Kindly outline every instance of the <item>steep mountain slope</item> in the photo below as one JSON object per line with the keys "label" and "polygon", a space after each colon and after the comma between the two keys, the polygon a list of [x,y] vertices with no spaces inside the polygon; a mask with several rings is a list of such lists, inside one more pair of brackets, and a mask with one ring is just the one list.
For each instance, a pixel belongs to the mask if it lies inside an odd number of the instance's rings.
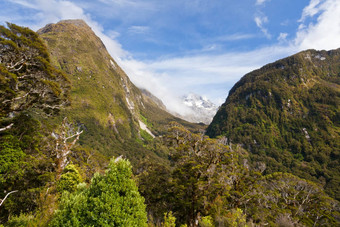
{"label": "steep mountain slope", "polygon": [[[165,131],[165,126],[169,121],[176,120],[181,121],[160,108],[150,99],[145,99],[139,89],[132,84],[128,77],[109,54],[101,40],[97,37],[88,25],[83,20],[66,20],[55,24],[50,24],[37,31],[46,42],[51,55],[52,61],[56,67],[60,68],[69,74],[72,83],[71,98],[71,106],[62,113],[61,117],[66,116],[77,123],[85,129],[85,133],[81,136],[80,143],[82,146],[91,150],[95,150],[107,156],[118,155],[123,154],[134,161],[145,156],[154,156],[142,146],[142,136],[148,131],[141,128],[147,125],[154,135],[160,134]],[[159,117],[154,121],[153,115],[157,115]],[[194,129],[197,126],[191,125]]]}
{"label": "steep mountain slope", "polygon": [[339,166],[340,154],[340,49],[328,51],[322,51],[308,50],[265,66],[246,75],[232,88],[226,101],[219,110],[207,130],[207,134],[212,137],[226,136],[230,142],[242,144],[252,153],[251,158],[253,162],[262,161],[266,163],[268,173],[276,171],[291,172],[299,176],[322,183],[329,194],[340,200],[340,170]]}

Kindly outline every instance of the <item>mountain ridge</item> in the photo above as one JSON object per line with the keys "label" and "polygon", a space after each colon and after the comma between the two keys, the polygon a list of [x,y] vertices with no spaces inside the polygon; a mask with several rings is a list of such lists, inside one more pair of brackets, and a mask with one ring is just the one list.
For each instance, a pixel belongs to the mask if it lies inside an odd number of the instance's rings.
{"label": "mountain ridge", "polygon": [[207,135],[212,137],[223,136],[227,137],[229,142],[242,144],[251,154],[252,162],[261,161],[267,164],[267,174],[275,171],[290,172],[301,177],[315,181],[324,185],[327,192],[334,197],[339,199],[340,172],[338,168],[340,149],[340,49],[328,51],[307,50],[264,66],[247,74],[238,81],[230,91],[228,97],[215,116],[212,122],[207,129]]}
{"label": "mountain ridge", "polygon": [[[155,155],[146,150],[139,141],[145,141],[146,133],[152,135],[160,135],[165,132],[167,123],[171,121],[177,121],[186,124],[194,130],[198,130],[199,126],[186,122],[175,117],[160,108],[153,100],[148,98],[131,82],[129,78],[116,62],[109,54],[101,40],[83,20],[66,20],[53,24],[49,24],[37,31],[45,41],[51,54],[52,64],[68,73],[72,84],[71,95],[72,108],[65,109],[60,116],[66,116],[82,125],[86,128],[86,132],[80,139],[80,144],[89,149],[97,150],[106,156],[119,155],[123,154],[132,160],[139,159],[146,155],[158,159]],[[144,123],[149,129],[144,131]],[[136,153],[139,148],[142,152]],[[155,115],[159,116],[156,118],[152,117]]]}

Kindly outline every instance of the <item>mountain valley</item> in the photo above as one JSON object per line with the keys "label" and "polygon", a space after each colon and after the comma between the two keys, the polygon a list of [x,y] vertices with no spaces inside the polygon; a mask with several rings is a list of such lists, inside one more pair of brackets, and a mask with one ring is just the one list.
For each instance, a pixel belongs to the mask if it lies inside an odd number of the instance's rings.
{"label": "mountain valley", "polygon": [[136,87],[115,60],[111,57],[102,41],[83,20],[63,20],[54,24],[49,24],[35,32],[27,28],[8,23],[7,26],[0,26],[0,188],[0,226],[188,226],[338,226],[340,222],[340,49],[328,51],[307,50],[264,66],[245,75],[232,87],[224,104],[218,107],[206,98],[192,93],[183,97],[183,103],[194,113],[183,116],[170,113],[162,101],[147,90]]}

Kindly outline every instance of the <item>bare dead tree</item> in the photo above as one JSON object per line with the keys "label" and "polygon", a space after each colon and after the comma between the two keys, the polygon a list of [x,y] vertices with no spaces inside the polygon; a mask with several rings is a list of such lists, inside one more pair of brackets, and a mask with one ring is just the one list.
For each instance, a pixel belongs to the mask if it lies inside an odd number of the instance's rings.
{"label": "bare dead tree", "polygon": [[60,132],[54,132],[53,131],[52,136],[55,140],[55,146],[54,151],[57,159],[56,163],[57,167],[57,179],[59,179],[61,175],[61,174],[68,162],[68,157],[71,152],[72,147],[74,146],[79,139],[80,135],[84,132],[78,127],[76,130],[73,124],[68,123],[67,118],[68,117],[65,117],[59,130],[58,131]]}

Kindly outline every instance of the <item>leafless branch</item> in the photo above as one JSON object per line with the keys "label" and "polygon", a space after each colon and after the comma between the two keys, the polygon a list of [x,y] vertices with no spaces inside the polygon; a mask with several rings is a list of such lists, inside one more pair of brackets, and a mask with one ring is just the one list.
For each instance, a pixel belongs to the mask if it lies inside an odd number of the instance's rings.
{"label": "leafless branch", "polygon": [[4,131],[11,128],[14,124],[15,123],[11,123],[11,124],[3,128],[0,128],[0,132],[3,131]]}
{"label": "leafless branch", "polygon": [[17,190],[13,191],[12,191],[6,194],[6,197],[5,195],[4,199],[1,200],[0,198],[0,207],[2,205],[5,200],[6,200],[9,195],[13,193],[18,192]]}

